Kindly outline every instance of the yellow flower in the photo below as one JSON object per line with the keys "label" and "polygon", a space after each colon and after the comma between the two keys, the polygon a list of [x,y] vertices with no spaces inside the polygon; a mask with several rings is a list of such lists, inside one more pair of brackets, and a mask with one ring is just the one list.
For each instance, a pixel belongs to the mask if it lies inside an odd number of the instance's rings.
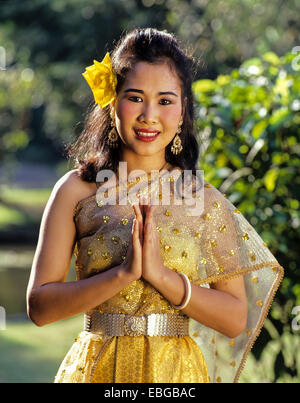
{"label": "yellow flower", "polygon": [[82,75],[86,80],[92,90],[96,102],[102,109],[109,104],[115,99],[116,95],[115,91],[117,83],[117,78],[112,68],[110,56],[108,51],[101,63],[95,60],[93,65],[86,67],[86,71]]}

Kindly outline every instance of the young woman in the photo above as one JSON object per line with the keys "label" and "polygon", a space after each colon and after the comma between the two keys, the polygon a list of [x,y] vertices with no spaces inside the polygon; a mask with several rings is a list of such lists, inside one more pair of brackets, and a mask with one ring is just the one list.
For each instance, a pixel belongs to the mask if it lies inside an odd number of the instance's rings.
{"label": "young woman", "polygon": [[[45,210],[28,288],[28,313],[33,322],[40,326],[85,312],[85,326],[66,356],[56,376],[55,382],[232,382],[238,379],[247,355],[257,336],[282,277],[282,269],[256,232],[235,207],[213,186],[203,181],[193,193],[202,203],[200,211],[192,210],[183,202],[182,179],[187,170],[193,174],[193,184],[198,183],[196,168],[198,148],[193,129],[192,61],[179,46],[173,35],[150,28],[133,30],[120,40],[111,55],[107,54],[102,62],[88,67],[84,75],[93,92],[96,104],[89,113],[83,133],[69,150],[78,165],[56,183]],[[73,252],[76,256],[77,282],[65,282]]]}

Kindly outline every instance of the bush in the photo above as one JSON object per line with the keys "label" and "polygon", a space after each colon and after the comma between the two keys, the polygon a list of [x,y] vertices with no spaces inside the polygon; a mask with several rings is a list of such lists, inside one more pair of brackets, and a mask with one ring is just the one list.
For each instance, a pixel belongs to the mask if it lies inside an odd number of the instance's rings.
{"label": "bush", "polygon": [[[267,52],[260,58],[253,58],[246,61],[229,75],[220,75],[214,80],[205,79],[197,81],[193,84],[196,106],[197,126],[201,151],[200,168],[204,170],[205,178],[214,185],[234,203],[256,229],[285,270],[285,277],[271,309],[271,324],[265,326],[260,337],[263,342],[255,345],[253,352],[258,360],[262,352],[261,344],[274,356],[274,374],[265,374],[266,379],[273,381],[300,379],[299,357],[287,345],[299,345],[299,337],[291,328],[293,306],[300,305],[300,277],[297,267],[298,247],[300,240],[299,220],[300,148],[299,144],[300,102],[300,67],[295,54],[289,53],[280,58],[272,52]],[[268,348],[269,343],[275,343],[278,348]]]}

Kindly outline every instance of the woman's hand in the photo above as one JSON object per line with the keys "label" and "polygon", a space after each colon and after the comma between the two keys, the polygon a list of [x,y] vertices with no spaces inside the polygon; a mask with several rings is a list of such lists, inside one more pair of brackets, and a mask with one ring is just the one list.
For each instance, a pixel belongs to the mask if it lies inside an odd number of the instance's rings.
{"label": "woman's hand", "polygon": [[158,234],[156,228],[156,224],[154,220],[154,212],[155,206],[148,204],[147,200],[143,198],[143,223],[144,221],[143,230],[143,237],[142,260],[142,277],[151,284],[156,283],[165,268],[161,257],[160,248],[160,243]]}
{"label": "woman's hand", "polygon": [[152,284],[158,281],[159,276],[165,268],[160,253],[160,244],[155,222],[153,217],[154,207],[153,205],[149,205],[145,198],[139,198],[139,204],[133,205],[135,216],[133,224],[131,242],[128,248],[126,257],[122,265],[128,274],[132,275],[133,280],[136,280],[142,277],[147,281]]}
{"label": "woman's hand", "polygon": [[140,279],[142,275],[142,227],[140,226],[141,214],[140,210],[133,205],[136,216],[133,221],[132,230],[131,240],[128,247],[127,252],[125,259],[122,264],[123,270],[124,268],[126,273],[132,278],[132,281]]}

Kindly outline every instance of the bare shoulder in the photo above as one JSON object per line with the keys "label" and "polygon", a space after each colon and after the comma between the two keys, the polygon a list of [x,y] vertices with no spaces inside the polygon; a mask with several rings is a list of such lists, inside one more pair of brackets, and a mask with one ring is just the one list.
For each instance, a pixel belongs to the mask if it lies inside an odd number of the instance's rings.
{"label": "bare shoulder", "polygon": [[91,183],[84,181],[80,178],[78,170],[75,169],[68,172],[59,179],[54,186],[52,193],[50,198],[57,201],[61,201],[63,204],[67,204],[72,209],[76,206],[78,202],[96,193],[97,188],[95,183]]}
{"label": "bare shoulder", "polygon": [[73,218],[74,207],[79,200],[92,194],[97,185],[85,182],[79,177],[77,169],[68,172],[59,179],[54,186],[51,194],[44,211],[41,223],[38,243],[33,264],[32,278],[30,288],[38,286],[42,284],[64,280],[69,269],[75,243],[76,235],[76,229]]}

